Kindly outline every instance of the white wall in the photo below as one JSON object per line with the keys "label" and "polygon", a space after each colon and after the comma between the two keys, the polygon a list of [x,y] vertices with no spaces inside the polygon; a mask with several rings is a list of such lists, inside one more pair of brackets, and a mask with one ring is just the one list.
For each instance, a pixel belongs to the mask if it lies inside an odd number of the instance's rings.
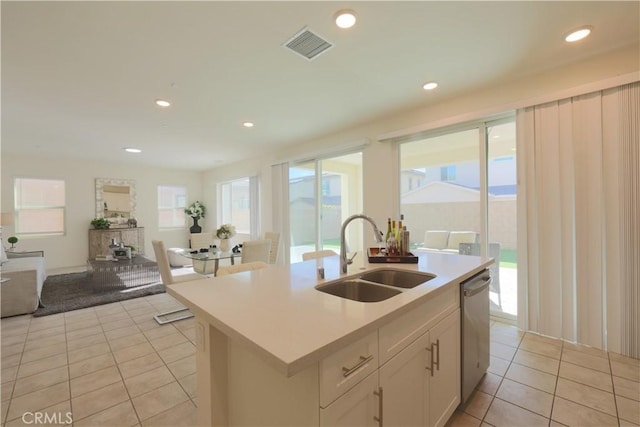
{"label": "white wall", "polygon": [[[329,135],[300,143],[274,154],[272,158],[247,161],[211,170],[205,174],[205,197],[215,198],[215,183],[255,174],[261,175],[261,216],[263,231],[271,229],[271,176],[270,165],[278,160],[309,158],[309,153],[332,153],[361,141],[370,141],[363,152],[364,202],[364,212],[373,217],[379,225],[384,226],[388,217],[399,218],[398,169],[397,152],[393,143],[378,142],[379,136],[390,133],[402,134],[484,118],[511,111],[520,107],[540,102],[540,98],[565,92],[580,87],[631,73],[637,73],[640,68],[639,47],[634,45],[597,58],[592,58],[517,81],[505,82],[478,92],[465,94],[449,101],[422,108],[417,108],[379,119]],[[205,199],[209,205],[214,206],[214,200]],[[372,240],[364,244],[374,244]]]}
{"label": "white wall", "polygon": [[[498,85],[475,93],[462,94],[457,98],[427,107],[410,109],[335,133],[305,141],[278,152],[267,158],[263,157],[221,167],[204,173],[147,168],[128,164],[110,164],[98,162],[82,162],[43,158],[39,159],[2,156],[2,212],[11,211],[13,203],[13,176],[62,178],[67,182],[67,235],[58,237],[23,239],[19,242],[20,249],[45,249],[48,269],[84,265],[88,250],[87,233],[90,221],[94,216],[94,181],[95,177],[126,179],[135,179],[137,183],[139,224],[145,227],[146,252],[152,253],[150,241],[159,237],[169,246],[185,246],[188,238],[188,229],[158,232],[156,208],[156,188],[158,184],[187,185],[189,203],[199,198],[208,209],[207,219],[201,223],[204,232],[214,230],[218,225],[215,217],[217,210],[216,183],[256,174],[260,179],[260,216],[263,232],[271,230],[273,225],[271,198],[271,165],[282,159],[308,158],[309,153],[333,153],[360,141],[370,141],[363,153],[364,211],[383,227],[388,217],[399,217],[398,170],[397,152],[393,143],[377,142],[380,135],[392,133],[402,134],[481,118],[540,102],[539,98],[630,73],[638,73],[640,65],[638,44],[597,58],[593,58],[518,81],[502,82]],[[10,236],[13,230],[6,229],[3,235]],[[245,236],[237,236],[239,242]]]}
{"label": "white wall", "polygon": [[[130,164],[113,164],[102,162],[74,161],[63,159],[41,158],[2,155],[2,212],[13,212],[13,178],[18,177],[51,178],[64,180],[66,188],[66,234],[62,236],[34,237],[21,237],[17,245],[19,250],[44,250],[49,274],[85,266],[88,253],[88,231],[91,221],[95,216],[95,178],[131,179],[136,181],[137,197],[137,213],[138,225],[145,228],[145,252],[153,259],[152,239],[164,239],[166,246],[188,246],[188,223],[184,229],[164,231],[158,231],[157,198],[157,185],[184,185],[188,189],[188,204],[202,197],[202,174],[198,172],[153,168]],[[3,234],[5,239],[14,234],[13,226],[4,227]]]}

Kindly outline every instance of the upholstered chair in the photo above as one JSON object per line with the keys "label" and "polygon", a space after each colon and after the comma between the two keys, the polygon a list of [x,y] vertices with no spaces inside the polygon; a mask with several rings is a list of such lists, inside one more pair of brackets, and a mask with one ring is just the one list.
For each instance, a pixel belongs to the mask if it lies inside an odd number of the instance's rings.
{"label": "upholstered chair", "polygon": [[267,263],[269,262],[270,258],[271,240],[265,240],[256,240],[244,241],[242,245],[242,264],[257,261],[261,261]]}
{"label": "upholstered chair", "polygon": [[250,271],[254,270],[268,267],[268,263],[261,261],[255,261],[253,262],[245,263],[229,266],[220,267],[217,272],[216,277],[224,276],[245,271]]}

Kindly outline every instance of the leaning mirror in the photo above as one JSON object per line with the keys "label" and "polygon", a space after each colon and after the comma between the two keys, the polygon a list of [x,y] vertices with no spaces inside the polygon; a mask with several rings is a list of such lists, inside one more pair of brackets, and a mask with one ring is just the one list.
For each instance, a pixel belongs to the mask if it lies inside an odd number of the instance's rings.
{"label": "leaning mirror", "polygon": [[96,178],[96,218],[105,218],[114,224],[126,223],[129,218],[136,218],[136,189],[134,180],[124,180],[104,178]]}

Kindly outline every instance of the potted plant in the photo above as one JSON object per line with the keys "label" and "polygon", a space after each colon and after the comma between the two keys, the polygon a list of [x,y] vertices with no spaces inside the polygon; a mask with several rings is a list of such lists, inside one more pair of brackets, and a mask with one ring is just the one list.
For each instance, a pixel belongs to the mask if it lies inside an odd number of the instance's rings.
{"label": "potted plant", "polygon": [[18,238],[16,236],[12,236],[7,239],[7,241],[12,244],[10,249],[14,249],[14,244],[18,242]]}
{"label": "potted plant", "polygon": [[216,236],[220,239],[220,249],[225,252],[228,252],[230,248],[230,243],[229,239],[236,234],[236,229],[234,225],[228,224],[224,224],[219,227],[216,232]]}
{"label": "potted plant", "polygon": [[108,220],[104,218],[95,218],[91,221],[91,225],[96,229],[106,229],[110,228],[110,224]]}
{"label": "potted plant", "polygon": [[202,202],[196,201],[187,208],[185,209],[185,213],[193,219],[194,223],[192,227],[190,227],[190,233],[200,233],[202,229],[198,224],[198,220],[205,217],[206,211],[206,207],[200,203]]}

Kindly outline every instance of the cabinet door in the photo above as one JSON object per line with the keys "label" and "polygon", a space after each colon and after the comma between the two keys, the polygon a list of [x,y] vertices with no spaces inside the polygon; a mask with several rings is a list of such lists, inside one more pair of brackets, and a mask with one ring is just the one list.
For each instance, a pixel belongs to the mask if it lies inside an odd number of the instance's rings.
{"label": "cabinet door", "polygon": [[391,359],[379,369],[379,380],[383,395],[383,425],[388,426],[425,426],[427,422],[427,399],[429,372],[427,368],[429,360],[427,349],[429,345],[429,336],[427,332]]}
{"label": "cabinet door", "polygon": [[433,376],[429,376],[429,425],[435,427],[444,426],[460,402],[461,389],[460,364],[460,311],[459,309],[449,315],[432,328],[429,333],[430,343],[434,344],[434,351]]}
{"label": "cabinet door", "polygon": [[320,408],[320,426],[342,426],[346,427],[367,426],[379,426],[377,419],[379,412],[378,379],[378,373],[374,372],[353,388],[325,408]]}

